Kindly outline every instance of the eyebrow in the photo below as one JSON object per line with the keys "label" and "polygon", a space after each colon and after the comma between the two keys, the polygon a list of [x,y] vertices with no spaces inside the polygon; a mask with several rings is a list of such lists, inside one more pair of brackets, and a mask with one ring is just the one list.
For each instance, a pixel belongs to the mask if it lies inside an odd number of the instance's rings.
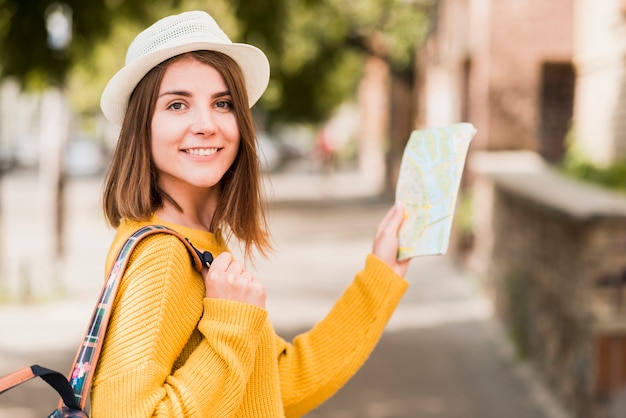
{"label": "eyebrow", "polygon": [[[186,97],[191,97],[192,93],[188,91],[182,90],[172,90],[170,91],[166,91],[158,95],[159,98],[162,97],[169,95],[181,96]],[[231,95],[230,91],[226,90],[227,91],[218,92],[211,95],[212,98],[217,98]]]}

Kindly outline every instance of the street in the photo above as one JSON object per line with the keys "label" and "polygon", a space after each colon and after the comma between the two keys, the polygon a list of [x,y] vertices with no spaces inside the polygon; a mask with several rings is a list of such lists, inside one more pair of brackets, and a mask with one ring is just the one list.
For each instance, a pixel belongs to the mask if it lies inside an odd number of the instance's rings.
{"label": "street", "polygon": [[[306,416],[314,418],[568,418],[527,366],[517,360],[492,314],[491,305],[482,294],[475,278],[462,271],[446,256],[414,258],[407,277],[411,285],[369,361],[335,397]],[[370,248],[375,227],[391,204],[368,194],[366,188],[355,187],[354,178],[338,178],[322,193],[320,187],[328,180],[303,173],[299,176],[278,175],[272,180],[270,219],[276,251],[268,260],[258,259],[253,269],[267,286],[269,316],[280,335],[290,337],[309,328],[327,312],[361,266]],[[73,179],[67,187],[67,236],[65,241],[66,259],[62,283],[67,291],[59,298],[36,302],[0,304],[0,375],[34,362],[64,372],[69,369],[103,278],[102,264],[113,232],[104,225],[99,205],[101,178]],[[23,233],[36,206],[35,177],[3,178],[2,211],[3,262],[25,258],[29,242],[37,232]],[[32,381],[0,396],[0,417],[40,417],[50,412],[57,403],[57,395],[41,381]],[[345,192],[334,188],[345,182]],[[15,265],[9,271],[21,271]]]}

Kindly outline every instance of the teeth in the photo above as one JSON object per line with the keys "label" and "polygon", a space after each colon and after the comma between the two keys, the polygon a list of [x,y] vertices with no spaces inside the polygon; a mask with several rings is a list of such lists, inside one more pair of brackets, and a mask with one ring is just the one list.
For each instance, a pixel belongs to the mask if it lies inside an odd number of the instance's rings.
{"label": "teeth", "polygon": [[192,155],[202,156],[206,156],[214,154],[217,152],[217,148],[196,148],[192,149],[188,149],[184,151]]}

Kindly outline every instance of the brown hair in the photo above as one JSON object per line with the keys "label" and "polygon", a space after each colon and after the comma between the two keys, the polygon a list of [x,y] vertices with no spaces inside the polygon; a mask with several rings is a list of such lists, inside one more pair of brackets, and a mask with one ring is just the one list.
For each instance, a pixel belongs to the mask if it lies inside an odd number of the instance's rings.
{"label": "brown hair", "polygon": [[111,226],[118,227],[122,218],[134,220],[147,220],[161,207],[165,198],[178,206],[171,198],[157,187],[158,173],[151,157],[151,123],[161,82],[169,65],[185,56],[190,56],[202,63],[212,66],[221,74],[231,94],[241,140],[238,153],[232,165],[222,178],[219,185],[221,189],[219,201],[211,223],[211,231],[225,228],[244,244],[246,257],[250,256],[253,245],[263,256],[271,249],[263,196],[259,159],[257,152],[254,125],[248,103],[248,97],[244,78],[237,64],[229,56],[213,51],[194,51],[171,58],[156,66],[139,82],[131,95],[114,154],[105,178],[103,198],[103,208],[106,219]]}

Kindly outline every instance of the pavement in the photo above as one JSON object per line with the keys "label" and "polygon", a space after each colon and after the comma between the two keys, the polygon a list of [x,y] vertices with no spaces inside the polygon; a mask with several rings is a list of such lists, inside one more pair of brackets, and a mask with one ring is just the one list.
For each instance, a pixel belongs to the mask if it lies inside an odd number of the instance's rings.
{"label": "pavement", "polygon": [[[570,418],[528,365],[518,360],[493,314],[492,305],[483,293],[477,279],[462,269],[447,255],[413,259],[407,277],[411,285],[368,362],[338,394],[306,417],[350,418]],[[39,234],[44,217],[40,215],[42,193],[37,193],[39,180],[32,173],[4,177],[0,186],[2,209],[2,285],[18,296],[0,305],[0,376],[28,364],[37,363],[63,372],[68,371],[90,315],[103,278],[102,265],[112,234],[102,220],[99,204],[101,178],[74,179],[67,185],[67,238],[64,242],[65,260],[55,265],[57,280],[52,286],[37,275],[42,261],[32,256],[33,248],[45,247],[45,236]],[[269,315],[279,334],[288,338],[309,328],[326,313],[363,264],[365,256],[370,250],[374,229],[391,203],[379,199],[358,173],[350,172],[323,175],[303,170],[274,175],[268,185],[270,201],[270,220],[276,251],[268,260],[258,259],[253,268],[267,286]],[[57,395],[42,382],[33,380],[0,396],[0,418],[13,417],[31,418],[45,416],[57,404]],[[37,288],[67,289],[54,298],[40,298]]]}

